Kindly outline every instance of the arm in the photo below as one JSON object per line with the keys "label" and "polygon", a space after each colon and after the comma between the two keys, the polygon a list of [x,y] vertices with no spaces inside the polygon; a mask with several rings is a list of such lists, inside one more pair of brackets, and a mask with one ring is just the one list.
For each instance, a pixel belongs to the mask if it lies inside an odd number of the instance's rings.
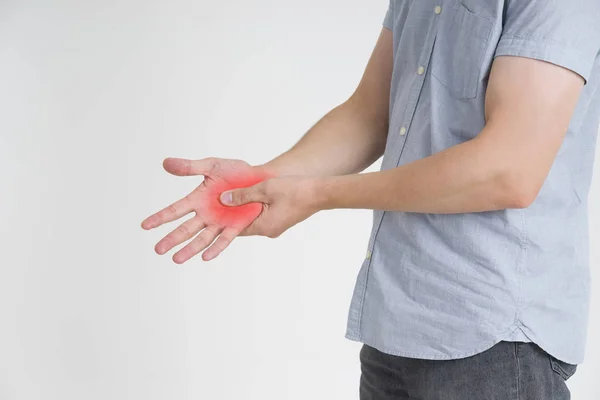
{"label": "arm", "polygon": [[266,207],[259,217],[240,234],[277,237],[291,227],[321,210],[337,208],[354,208],[427,213],[463,213],[527,207],[534,201],[548,174],[566,132],[584,82],[582,77],[568,69],[542,61],[522,57],[500,56],[494,61],[486,95],[486,125],[477,137],[420,160],[389,170],[373,173],[326,177],[282,177],[268,180],[252,187],[225,192],[221,197],[222,203],[233,206],[253,202],[262,202]]}
{"label": "arm", "polygon": [[280,156],[262,166],[276,175],[341,175],[360,172],[377,160],[383,153],[387,136],[389,112],[390,82],[393,68],[392,51],[392,35],[389,29],[383,28],[360,83],[355,91],[349,99],[326,115],[306,133],[296,145]]}
{"label": "arm", "polygon": [[316,193],[323,193],[321,208],[357,208],[430,213],[461,213],[527,207],[534,201],[547,176],[567,130],[584,81],[582,77],[567,69],[542,61],[518,57],[497,57],[492,67],[486,98],[486,126],[476,138],[412,163],[387,171],[366,174],[323,178],[316,182]]}
{"label": "arm", "polygon": [[389,29],[383,28],[361,82],[351,97],[324,117],[291,149],[267,164],[253,167],[242,161],[208,158],[200,160],[166,159],[163,165],[169,173],[179,176],[204,175],[204,181],[190,194],[142,221],[142,229],[155,229],[166,223],[174,221],[193,212],[196,216],[184,222],[155,245],[155,252],[163,254],[187,240],[195,238],[172,256],[175,263],[183,263],[210,246],[202,255],[203,260],[211,260],[221,252],[247,227],[259,216],[266,206],[255,204],[229,210],[218,201],[219,194],[230,189],[250,186],[274,176],[299,175],[313,176],[320,175],[340,175],[362,171],[382,155],[387,137],[390,84],[392,71],[392,35]]}

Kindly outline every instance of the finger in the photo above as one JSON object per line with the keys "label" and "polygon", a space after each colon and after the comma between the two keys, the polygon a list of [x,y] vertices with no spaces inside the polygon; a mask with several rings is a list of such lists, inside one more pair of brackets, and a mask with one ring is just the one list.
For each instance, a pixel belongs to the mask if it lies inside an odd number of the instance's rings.
{"label": "finger", "polygon": [[194,160],[174,158],[168,158],[163,161],[163,166],[166,171],[177,176],[184,176],[207,175],[211,172],[218,162],[218,159],[214,158],[207,158],[199,160]]}
{"label": "finger", "polygon": [[218,234],[224,229],[219,227],[212,225],[214,226],[210,226],[204,230],[194,239],[182,249],[175,253],[173,257],[173,261],[178,264],[181,264],[185,262],[202,251],[212,243]]}
{"label": "finger", "polygon": [[230,227],[225,229],[213,244],[203,253],[202,257],[204,261],[209,261],[215,258],[228,247],[231,243],[239,234],[241,229],[237,228]]}
{"label": "finger", "polygon": [[161,255],[164,254],[176,246],[191,238],[203,229],[205,225],[202,219],[196,216],[190,219],[182,224],[158,242],[155,248],[156,253]]}
{"label": "finger", "polygon": [[184,216],[193,211],[193,209],[187,196],[182,199],[174,203],[160,211],[152,215],[142,222],[142,228],[147,230],[155,228],[167,222],[171,222]]}
{"label": "finger", "polygon": [[246,188],[239,189],[223,192],[220,197],[222,203],[227,206],[237,206],[255,202],[267,203],[267,199],[264,182],[256,185]]}

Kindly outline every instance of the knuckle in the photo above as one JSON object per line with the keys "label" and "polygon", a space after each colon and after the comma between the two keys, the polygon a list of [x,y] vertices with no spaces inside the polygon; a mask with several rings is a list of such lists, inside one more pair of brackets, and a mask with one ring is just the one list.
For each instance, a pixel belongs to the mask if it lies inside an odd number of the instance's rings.
{"label": "knuckle", "polygon": [[218,173],[220,170],[220,159],[214,157],[210,157],[208,160],[209,168],[210,172],[214,174]]}
{"label": "knuckle", "polygon": [[265,195],[269,192],[272,187],[272,182],[268,181],[270,180],[265,180],[267,181],[264,181],[258,185],[257,184],[257,188],[260,194],[264,196]]}
{"label": "knuckle", "polygon": [[188,227],[184,225],[177,227],[177,232],[181,235],[188,236],[190,235],[190,231]]}
{"label": "knuckle", "polygon": [[199,251],[203,248],[206,247],[208,240],[206,236],[207,235],[199,235],[197,239],[192,244],[194,248],[194,250]]}
{"label": "knuckle", "polygon": [[240,190],[233,192],[232,196],[234,204],[242,203],[245,199],[246,196],[244,192]]}
{"label": "knuckle", "polygon": [[242,190],[237,192],[237,202],[235,203],[246,203],[250,200],[250,196],[248,191],[246,190]]}
{"label": "knuckle", "polygon": [[172,214],[176,214],[177,211],[174,205],[169,205],[167,208],[168,213]]}
{"label": "knuckle", "polygon": [[227,237],[225,237],[221,236],[220,240],[219,247],[221,250],[225,249],[231,243],[231,239],[230,239]]}
{"label": "knuckle", "polygon": [[217,158],[213,157],[208,157],[201,160],[203,162],[207,165],[211,167],[213,167],[217,162],[218,161]]}

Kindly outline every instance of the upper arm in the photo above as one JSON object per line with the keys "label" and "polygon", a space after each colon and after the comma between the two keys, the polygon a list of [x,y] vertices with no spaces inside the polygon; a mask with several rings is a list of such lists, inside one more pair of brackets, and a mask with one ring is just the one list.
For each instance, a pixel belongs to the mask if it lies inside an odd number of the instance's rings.
{"label": "upper arm", "polygon": [[504,28],[496,50],[496,57],[491,68],[485,100],[486,127],[480,135],[481,139],[491,141],[499,162],[508,173],[507,175],[520,193],[526,204],[531,203],[541,188],[549,172],[567,131],[581,92],[591,72],[600,48],[600,29],[593,22],[593,15],[600,14],[600,3],[595,0],[576,0],[569,2],[558,0],[530,1],[508,0]]}
{"label": "upper arm", "polygon": [[496,58],[492,66],[486,97],[486,127],[479,137],[491,142],[499,159],[497,161],[502,167],[511,185],[519,194],[522,203],[528,204],[534,200],[545,181],[566,133],[584,83],[583,78],[572,71],[544,61],[519,57],[502,56]]}
{"label": "upper arm", "polygon": [[375,121],[378,125],[382,126],[381,131],[387,134],[387,127],[389,120],[389,109],[391,82],[393,69],[393,0],[390,0],[388,8],[383,20],[382,25],[383,26],[360,82],[349,101],[358,103],[358,109],[367,112],[371,119]]}
{"label": "upper arm", "polygon": [[387,127],[389,116],[390,93],[393,68],[393,36],[391,31],[387,28],[383,27],[377,41],[358,86],[349,100],[358,103],[360,109],[368,114],[370,118]]}

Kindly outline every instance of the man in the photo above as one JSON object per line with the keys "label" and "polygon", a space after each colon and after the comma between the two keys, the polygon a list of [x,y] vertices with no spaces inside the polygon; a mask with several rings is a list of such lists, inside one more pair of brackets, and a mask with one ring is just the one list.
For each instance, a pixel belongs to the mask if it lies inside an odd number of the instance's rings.
{"label": "man", "polygon": [[[587,205],[600,113],[600,3],[596,0],[391,0],[379,38],[359,86],[349,99],[326,115],[292,149],[262,166],[252,167],[240,161],[215,159],[191,160],[167,159],[163,166],[174,175],[205,175],[205,182],[190,195],[144,221],[143,228],[150,229],[195,211],[197,215],[157,243],[156,250],[160,255],[200,232],[198,236],[174,255],[175,262],[182,263],[204,249],[203,259],[214,259],[237,235],[277,236],[320,210],[339,208],[375,209],[372,233],[350,305],[346,338],[364,343],[360,353],[361,368],[360,399],[486,400],[491,399],[561,400],[571,398],[565,382],[584,358],[589,300]],[[214,216],[218,213],[257,203],[263,207],[247,208],[225,220]],[[383,155],[381,172],[358,174]],[[231,185],[232,177],[246,176],[247,185]],[[220,194],[222,203],[212,204]]]}

